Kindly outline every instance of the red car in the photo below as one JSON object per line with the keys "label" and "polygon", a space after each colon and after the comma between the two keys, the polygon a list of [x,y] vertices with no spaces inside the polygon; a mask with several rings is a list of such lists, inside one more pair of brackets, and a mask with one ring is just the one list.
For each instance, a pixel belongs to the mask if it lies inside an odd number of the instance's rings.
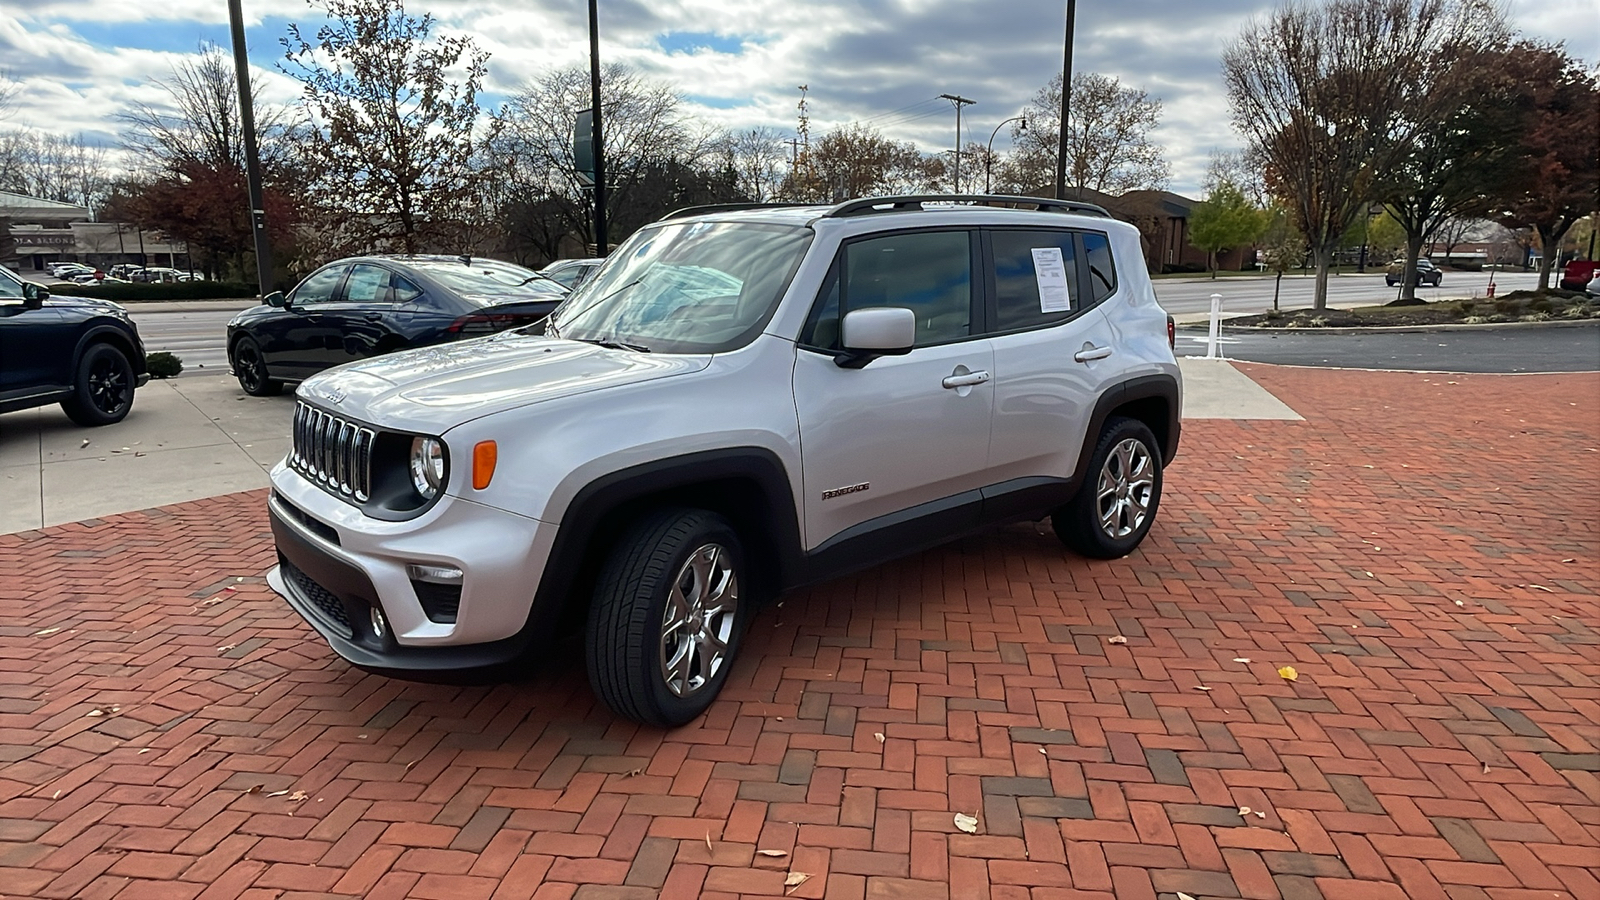
{"label": "red car", "polygon": [[1572,260],[1567,263],[1560,281],[1560,288],[1575,291],[1584,291],[1586,287],[1600,268],[1600,262],[1589,260]]}

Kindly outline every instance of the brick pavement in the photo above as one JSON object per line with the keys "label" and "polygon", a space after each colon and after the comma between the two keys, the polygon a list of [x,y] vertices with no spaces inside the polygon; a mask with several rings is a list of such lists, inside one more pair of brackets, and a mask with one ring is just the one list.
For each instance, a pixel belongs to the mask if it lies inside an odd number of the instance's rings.
{"label": "brick pavement", "polygon": [[[572,653],[522,682],[485,687],[423,686],[362,674],[339,662],[261,583],[272,553],[259,491],[0,538],[0,894],[52,898],[482,898],[827,897],[1085,900],[1096,898],[1462,899],[1600,898],[1600,375],[1505,378],[1242,368],[1308,418],[1306,422],[1190,422],[1156,531],[1134,557],[1104,564],[1071,558],[1031,526],[1011,527],[791,596],[756,620],[734,682],[701,723],[666,734],[617,721],[595,704]],[[976,814],[978,833],[958,832],[953,813]],[[785,892],[786,872],[812,876]]]}

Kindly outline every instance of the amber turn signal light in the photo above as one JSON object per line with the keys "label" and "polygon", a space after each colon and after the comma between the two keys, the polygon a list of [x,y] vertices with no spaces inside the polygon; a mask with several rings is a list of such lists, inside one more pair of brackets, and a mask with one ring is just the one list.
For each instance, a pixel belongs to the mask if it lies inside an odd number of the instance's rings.
{"label": "amber turn signal light", "polygon": [[491,440],[478,442],[473,449],[473,487],[478,490],[482,490],[488,487],[493,477],[497,462],[497,443]]}

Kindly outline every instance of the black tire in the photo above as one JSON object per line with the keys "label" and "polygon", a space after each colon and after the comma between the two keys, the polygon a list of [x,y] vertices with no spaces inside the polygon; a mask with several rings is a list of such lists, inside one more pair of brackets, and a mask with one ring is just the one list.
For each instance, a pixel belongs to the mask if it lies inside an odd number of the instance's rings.
{"label": "black tire", "polygon": [[259,346],[253,338],[246,336],[239,339],[235,345],[233,355],[233,369],[242,389],[249,395],[261,397],[278,395],[284,386],[281,380],[272,379]]}
{"label": "black tire", "polygon": [[1390,287],[1394,287],[1397,282],[1392,278],[1386,278],[1386,284]]}
{"label": "black tire", "polygon": [[[595,694],[619,715],[648,726],[671,727],[691,722],[709,706],[726,681],[754,606],[747,593],[741,595],[741,587],[748,584],[739,537],[722,517],[703,510],[669,509],[648,514],[627,530],[612,549],[600,573],[590,607],[585,639],[588,675]],[[696,633],[668,626],[669,598],[687,575],[691,590],[677,589],[683,622],[700,623]],[[682,641],[680,648],[682,687],[672,687],[665,647],[669,640]],[[698,636],[716,632],[725,647],[720,653],[698,653]],[[721,599],[728,612],[701,615],[700,601]],[[702,571],[711,575],[712,594],[703,590]],[[722,554],[714,560],[702,555],[712,547]],[[729,576],[719,580],[722,564],[725,560]],[[698,558],[704,569],[693,566]]]}
{"label": "black tire", "polygon": [[85,351],[74,377],[74,392],[72,397],[61,404],[64,411],[76,423],[83,426],[102,426],[118,422],[125,418],[131,408],[135,388],[133,368],[127,357],[119,348],[107,343],[99,343],[91,346]]}
{"label": "black tire", "polygon": [[[1084,481],[1075,497],[1052,514],[1052,525],[1059,539],[1071,550],[1086,557],[1102,559],[1120,558],[1133,551],[1147,535],[1158,511],[1163,480],[1161,451],[1152,432],[1142,421],[1118,416],[1108,419],[1090,457]],[[1130,457],[1135,461],[1131,472],[1138,487],[1125,490],[1114,487],[1117,470],[1127,465]],[[1109,507],[1102,498],[1109,481],[1113,486]],[[1144,515],[1135,521],[1135,513],[1141,500]],[[1102,524],[1108,512],[1113,525]],[[1149,484],[1144,486],[1142,473],[1148,475]],[[1132,454],[1120,454],[1121,449],[1132,449]],[[1149,470],[1138,467],[1141,458]],[[1117,503],[1125,497],[1129,502]]]}

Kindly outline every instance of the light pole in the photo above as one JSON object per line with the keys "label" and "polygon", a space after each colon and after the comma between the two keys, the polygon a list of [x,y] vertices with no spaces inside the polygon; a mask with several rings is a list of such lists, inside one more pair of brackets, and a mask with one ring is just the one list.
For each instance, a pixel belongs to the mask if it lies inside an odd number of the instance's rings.
{"label": "light pole", "polygon": [[976,101],[952,94],[941,94],[940,98],[950,100],[956,108],[956,141],[955,148],[954,193],[959,194],[961,190],[960,171],[961,149],[961,118],[963,105],[975,105]]}
{"label": "light pole", "polygon": [[[230,25],[238,90],[240,121],[245,159],[250,217],[256,254],[258,289],[263,297],[272,290],[273,267],[270,243],[266,226],[260,161],[253,115],[253,105],[243,19],[239,0],[229,0]],[[141,227],[139,231],[141,265],[146,265]]]}
{"label": "light pole", "polygon": [[593,114],[592,125],[594,164],[594,227],[598,257],[608,256],[608,241],[606,215],[606,193],[601,93],[601,77],[599,59],[598,15],[596,0],[588,0],[589,24],[591,93]]}
{"label": "light pole", "polygon": [[993,142],[1000,128],[1013,121],[1021,121],[1021,131],[1027,128],[1026,113],[1007,119],[998,124],[992,133],[987,146],[985,161],[985,193],[991,193],[992,148]]}
{"label": "light pole", "polygon": [[1065,199],[1065,195],[1070,109],[1070,96],[1072,77],[1075,16],[1076,0],[1068,0],[1066,17],[1059,144],[1056,174],[1056,199]]}

